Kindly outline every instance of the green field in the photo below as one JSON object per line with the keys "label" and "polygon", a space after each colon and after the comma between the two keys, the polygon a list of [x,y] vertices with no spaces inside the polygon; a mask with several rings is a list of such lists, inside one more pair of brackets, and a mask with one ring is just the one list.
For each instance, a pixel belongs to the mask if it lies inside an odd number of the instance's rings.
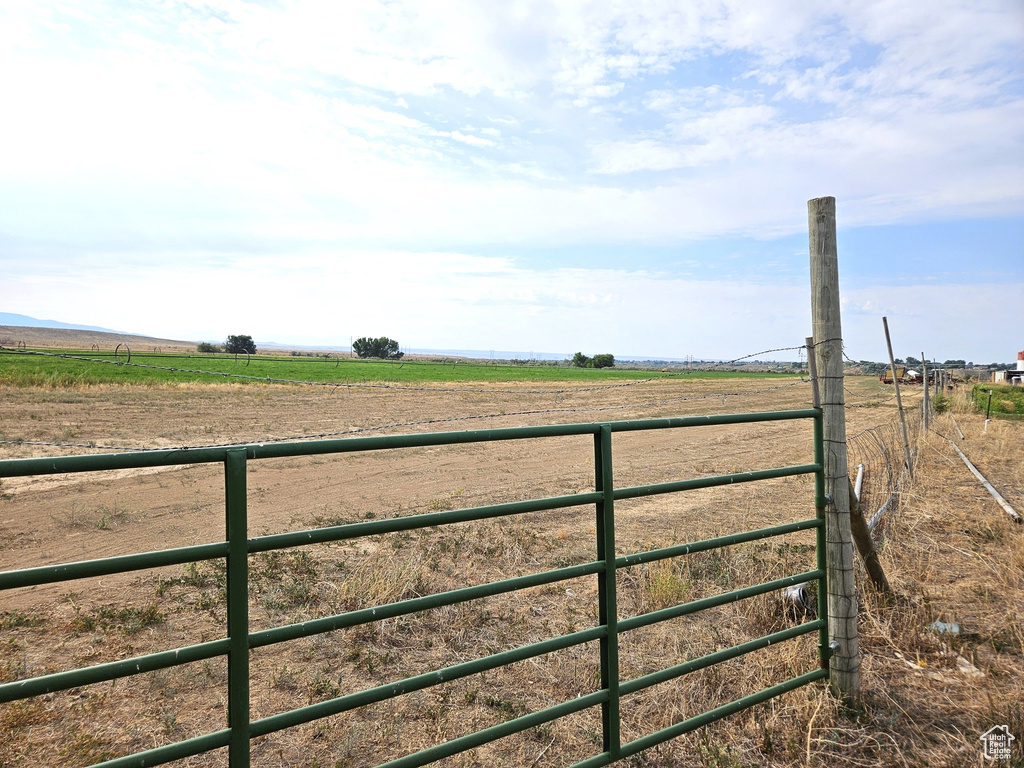
{"label": "green field", "polygon": [[989,393],[992,392],[991,403],[991,416],[1005,418],[1024,417],[1024,387],[1016,386],[1005,386],[986,384],[977,384],[972,389],[972,399],[977,409],[982,413],[986,413],[989,401]]}
{"label": "green field", "polygon": [[602,383],[652,378],[794,378],[795,374],[723,371],[681,371],[669,373],[659,371],[617,368],[585,369],[549,364],[514,364],[506,361],[490,363],[455,361],[384,361],[334,357],[326,358],[271,356],[238,357],[225,355],[144,353],[132,355],[129,363],[125,354],[118,356],[70,350],[63,353],[4,350],[0,354],[0,384],[19,386],[70,387],[100,384],[151,384],[222,381],[244,382],[347,384],[409,384],[431,382],[530,382],[557,381]]}

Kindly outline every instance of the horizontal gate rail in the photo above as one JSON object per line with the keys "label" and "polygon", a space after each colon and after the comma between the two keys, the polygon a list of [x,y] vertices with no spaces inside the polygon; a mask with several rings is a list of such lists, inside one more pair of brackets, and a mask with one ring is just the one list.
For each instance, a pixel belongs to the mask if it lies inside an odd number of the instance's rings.
{"label": "horizontal gate rail", "polygon": [[251,647],[259,647],[292,640],[334,630],[401,616],[436,608],[524,589],[604,572],[604,563],[592,562],[505,580],[439,593],[309,621],[255,632],[250,635]]}
{"label": "horizontal gate rail", "polygon": [[225,655],[230,650],[227,638],[171,650],[148,654],[133,658],[7,683],[0,686],[0,703],[16,700],[107,681]]}
{"label": "horizontal gate rail", "polygon": [[824,622],[817,620],[798,625],[725,649],[620,684],[620,694],[627,695],[672,680],[684,675],[770,646],[820,629]]}
{"label": "horizontal gate rail", "polygon": [[595,768],[608,765],[616,760],[628,757],[723,718],[819,680],[827,679],[829,675],[828,670],[818,669],[708,711],[626,744],[622,745],[617,758],[612,758],[605,754],[600,754],[574,764],[570,768]]}
{"label": "horizontal gate rail", "polygon": [[621,620],[619,622],[619,631],[626,631],[680,617],[747,598],[767,593],[812,580],[820,579],[824,573],[820,571],[811,571],[756,585],[691,602]]}
{"label": "horizontal gate rail", "polygon": [[[108,768],[152,766],[228,746],[231,768],[248,766],[250,739],[573,646],[598,642],[601,661],[601,689],[386,763],[389,768],[420,766],[592,707],[602,707],[603,751],[577,764],[576,768],[607,765],[720,718],[828,676],[827,623],[823,617],[627,681],[619,680],[618,637],[622,633],[814,580],[820,596],[826,594],[824,506],[820,409],[771,412],[355,438],[311,442],[262,444],[0,461],[0,478],[221,462],[225,469],[225,541],[1,572],[0,591],[223,558],[227,579],[227,636],[221,639],[0,685],[0,704],[221,656],[228,657],[228,728],[101,763]],[[592,505],[597,513],[596,560],[257,631],[248,629],[248,558],[252,554],[439,526]],[[596,491],[326,527],[248,538],[245,484],[248,460],[570,436],[593,435]],[[255,720],[249,710],[249,656],[252,649],[585,576],[598,578],[599,623],[592,627]],[[611,434],[621,432],[812,419],[814,423],[814,463],[621,488],[612,486]],[[815,518],[625,555],[616,555],[614,501],[808,474],[815,475]],[[816,530],[815,569],[631,617],[619,618],[616,603],[616,573],[624,568],[807,530]],[[620,740],[620,698],[704,668],[817,631],[819,668],[624,744]]]}
{"label": "horizontal gate rail", "polygon": [[228,555],[228,542],[208,544],[163,550],[48,566],[44,566],[14,571],[0,572],[0,590],[68,581],[76,579],[101,576],[223,558]]}
{"label": "horizontal gate rail", "polygon": [[[607,637],[606,627],[598,626],[470,661],[389,684],[340,697],[262,719],[252,723],[252,736],[263,735],[401,695],[504,666],[538,656]],[[607,701],[608,693],[604,692],[602,698]]]}
{"label": "horizontal gate rail", "polygon": [[821,523],[817,518],[807,520],[705,540],[623,556],[616,560],[616,567],[622,567],[636,565],[723,547],[820,527]]}
{"label": "horizontal gate rail", "polygon": [[383,520],[370,521],[281,534],[269,535],[250,540],[250,552],[262,552],[318,543],[325,543],[381,534],[412,530],[463,522],[468,522],[592,504],[601,499],[601,493],[592,492],[559,497],[506,503],[458,510],[411,515]]}
{"label": "horizontal gate rail", "polygon": [[234,446],[158,449],[134,452],[4,460],[0,462],[0,477],[13,477],[223,462],[228,451],[234,448],[244,448],[247,459],[283,458],[389,449],[423,447],[592,434],[598,434],[603,423],[614,432],[741,424],[816,418],[821,413],[817,408],[780,411],[652,419],[647,420],[519,427],[451,432],[438,432],[283,443],[241,444]]}

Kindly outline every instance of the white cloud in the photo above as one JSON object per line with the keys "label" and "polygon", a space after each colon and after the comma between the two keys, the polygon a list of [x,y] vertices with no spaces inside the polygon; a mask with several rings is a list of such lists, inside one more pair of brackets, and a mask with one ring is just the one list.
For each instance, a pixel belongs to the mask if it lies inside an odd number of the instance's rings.
{"label": "white cloud", "polygon": [[641,140],[632,142],[612,142],[595,147],[596,164],[595,171],[602,174],[623,174],[646,170],[659,171],[670,170],[683,167],[688,164],[686,154],[681,148],[665,142],[650,140]]}
{"label": "white cloud", "polygon": [[[553,350],[578,346],[654,355],[723,354],[751,352],[799,333],[807,313],[794,301],[771,305],[756,285],[687,281],[668,275],[626,270],[525,269],[504,258],[485,258],[455,253],[343,252],[297,258],[265,257],[220,262],[212,267],[185,266],[172,268],[129,267],[94,262],[52,278],[16,274],[9,276],[16,291],[4,309],[17,312],[28,308],[48,316],[89,318],[88,322],[123,329],[126,317],[136,318],[130,330],[171,337],[204,338],[245,328],[244,332],[266,340],[306,339],[319,344],[346,344],[350,335],[387,333],[412,346]],[[735,338],[726,351],[706,333],[710,317]],[[96,289],[118,297],[117,303],[99,307],[89,297]],[[199,312],[181,313],[174,310],[183,294]],[[726,316],[718,311],[724,301],[743,308]],[[775,299],[799,295],[798,288],[776,290]]]}
{"label": "white cloud", "polygon": [[469,134],[465,134],[459,131],[453,131],[448,135],[454,140],[475,147],[491,147],[496,146],[496,142],[485,138]]}
{"label": "white cloud", "polygon": [[[24,268],[9,274],[5,310],[74,320],[163,336],[198,339],[243,330],[263,340],[302,340],[322,344],[345,344],[348,336],[386,333],[410,346],[547,350],[609,349],[620,354],[733,357],[782,346],[796,346],[809,333],[809,290],[801,283],[766,286],[750,282],[695,280],[670,273],[628,269],[526,268],[513,260],[452,252],[340,251],[302,256],[279,254],[232,259],[213,254],[189,264],[163,267],[153,265],[155,254],[139,254],[131,260],[96,258],[47,278]],[[999,306],[1023,320],[1024,282],[996,285],[877,286],[844,291],[843,322],[847,353],[855,359],[883,359],[884,343],[879,319],[886,314],[898,346],[942,358],[970,356],[1001,359],[984,307]],[[196,312],[179,313],[180,297],[187,295]],[[936,335],[935,317],[957,317]],[[117,297],[117,302],[94,302],[97,292]]]}
{"label": "white cloud", "polygon": [[[0,72],[0,99],[8,119],[1,121],[0,216],[4,264],[54,245],[62,253],[142,252],[140,276],[176,284],[161,265],[169,260],[194,282],[216,284],[223,274],[203,278],[201,253],[279,253],[297,277],[274,276],[298,293],[314,285],[361,280],[356,264],[387,264],[413,288],[395,288],[409,306],[425,307],[416,290],[443,297],[453,319],[438,334],[480,327],[479,301],[514,308],[535,329],[599,327],[597,308],[636,312],[649,320],[628,326],[643,334],[678,321],[701,322],[640,268],[660,269],[651,245],[677,248],[683,261],[687,241],[730,233],[766,238],[803,231],[806,199],[828,193],[838,197],[841,227],[981,216],[1019,216],[1024,206],[1024,10],[1016,0],[794,4],[737,0],[653,0],[633,3],[437,1],[251,4],[240,0],[182,1],[154,4],[47,5],[6,3],[0,11]],[[636,264],[619,273],[539,273],[485,261],[478,272],[435,255],[499,244],[506,249],[582,249],[609,244],[632,245]],[[461,301],[419,268],[424,263],[472,292],[478,304]],[[767,317],[773,311],[751,291],[741,299]],[[350,304],[376,318],[381,308],[353,296]],[[304,259],[324,252],[350,254],[337,262]],[[38,262],[37,271],[70,272],[67,264]],[[4,284],[0,299],[15,299],[15,289]],[[433,249],[430,257],[394,254]]]}
{"label": "white cloud", "polygon": [[[23,151],[5,154],[4,169],[14,179],[50,175],[57,180],[137,177],[129,199],[154,180],[166,187],[235,185],[241,195],[286,196],[270,206],[292,210],[306,193],[335,196],[336,206],[366,208],[364,185],[412,186],[433,199],[454,204],[476,193],[480,169],[488,169],[487,187],[514,196],[524,167],[537,179],[564,179],[558,196],[569,202],[591,197],[586,176],[561,172],[576,165],[606,178],[649,171],[670,175],[639,192],[656,209],[665,190],[710,189],[700,169],[778,198],[792,193],[786,177],[831,178],[832,191],[868,208],[872,201],[894,200],[900,210],[945,216],[958,204],[967,212],[998,198],[1002,214],[1024,203],[1022,136],[1021,53],[1011,45],[1024,41],[1024,12],[995,1],[968,11],[952,3],[925,14],[877,5],[794,8],[787,4],[649,2],[626,6],[543,3],[485,6],[469,3],[329,3],[262,7],[241,3],[98,9],[74,19],[27,5],[4,20],[19,33],[2,64],[27,76],[5,79],[0,96],[18,118],[0,126],[0,140]],[[657,73],[671,81],[698,58],[714,55],[727,70],[733,53],[755,62],[759,80],[726,75],[718,82],[646,91],[643,78]],[[466,103],[443,96],[447,90],[470,97],[491,94],[484,120],[507,127],[508,137],[466,129],[464,116],[448,114]],[[653,237],[692,233],[724,217],[700,215],[683,224],[657,225]],[[707,202],[729,209],[737,232],[767,224],[757,212],[737,216],[727,194]],[[808,117],[783,102],[793,98],[839,110]],[[519,220],[517,229],[527,238],[549,237],[548,229]],[[460,154],[459,145],[506,152],[473,159]],[[617,218],[606,209],[590,209],[591,227]],[[359,185],[333,183],[359,177]],[[370,103],[378,94],[389,104]]]}
{"label": "white cloud", "polygon": [[[532,349],[556,352],[582,348],[624,354],[729,358],[801,343],[811,327],[809,289],[803,282],[771,286],[743,281],[696,280],[673,273],[635,269],[527,268],[511,259],[452,252],[338,251],[316,254],[272,254],[231,259],[212,252],[175,266],[159,266],[174,254],[139,253],[127,258],[94,257],[50,275],[41,275],[29,265],[12,266],[5,279],[4,310],[100,325],[172,338],[202,339],[243,331],[263,340],[342,345],[352,336],[386,334],[411,347]],[[854,359],[885,359],[880,317],[887,316],[899,356],[924,353],[939,358],[1007,359],[1010,353],[992,332],[988,307],[1001,306],[1005,323],[1016,328],[1024,321],[1024,282],[1002,284],[907,286],[880,285],[844,291],[843,320],[846,353]],[[936,334],[935,317],[957,318]],[[188,296],[193,312],[180,313],[181,296]],[[117,298],[97,303],[97,295]]]}

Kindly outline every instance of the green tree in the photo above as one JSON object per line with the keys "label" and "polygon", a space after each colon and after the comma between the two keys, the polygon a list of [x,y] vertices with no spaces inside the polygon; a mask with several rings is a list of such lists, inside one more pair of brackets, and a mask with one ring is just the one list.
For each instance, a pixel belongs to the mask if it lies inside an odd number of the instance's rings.
{"label": "green tree", "polygon": [[231,354],[236,354],[247,353],[251,355],[256,353],[256,346],[251,336],[247,335],[229,335],[224,345],[225,351]]}
{"label": "green tree", "polygon": [[197,352],[202,353],[214,353],[222,351],[219,345],[218,345],[207,342],[200,342],[197,346]]}
{"label": "green tree", "polygon": [[399,350],[399,343],[395,340],[385,337],[374,338],[368,337],[362,337],[353,341],[352,348],[360,358],[401,359],[405,354]]}
{"label": "green tree", "polygon": [[589,357],[581,352],[576,352],[571,361],[571,365],[578,368],[602,368],[613,367],[615,363],[613,354],[598,354],[593,357]]}

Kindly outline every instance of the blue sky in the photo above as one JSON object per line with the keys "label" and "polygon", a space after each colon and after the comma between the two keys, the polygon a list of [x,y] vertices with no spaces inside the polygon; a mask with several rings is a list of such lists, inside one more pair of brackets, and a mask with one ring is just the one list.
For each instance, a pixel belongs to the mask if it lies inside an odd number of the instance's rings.
{"label": "blue sky", "polygon": [[898,355],[1010,361],[1024,345],[1024,6],[1018,0],[830,3],[707,1],[686,2],[167,2],[5,2],[0,10],[0,269],[0,310],[174,338],[214,339],[245,332],[260,340],[341,346],[355,335],[389,335],[410,348],[500,349],[722,359],[800,343],[810,331],[806,201],[822,195],[836,196],[845,346],[853,359],[884,359],[881,317],[887,315]]}

